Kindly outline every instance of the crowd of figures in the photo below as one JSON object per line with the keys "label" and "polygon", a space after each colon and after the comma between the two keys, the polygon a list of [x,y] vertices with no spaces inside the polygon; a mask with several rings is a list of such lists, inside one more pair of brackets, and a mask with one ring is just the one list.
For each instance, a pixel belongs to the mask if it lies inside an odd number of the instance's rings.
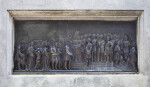
{"label": "crowd of figures", "polygon": [[80,62],[84,63],[87,68],[92,62],[114,63],[113,64],[114,67],[117,67],[122,64],[126,64],[126,67],[130,67],[134,69],[136,69],[137,55],[137,51],[136,42],[126,34],[125,34],[121,37],[120,35],[107,33],[109,34],[86,34],[80,35],[77,31],[73,36],[69,36],[65,39],[61,41],[54,39],[49,40],[51,41],[34,40],[30,42],[27,42],[23,40],[15,47],[15,53],[14,58],[15,62],[15,70],[25,70],[29,71],[40,70],[71,70],[71,63],[74,62]]}

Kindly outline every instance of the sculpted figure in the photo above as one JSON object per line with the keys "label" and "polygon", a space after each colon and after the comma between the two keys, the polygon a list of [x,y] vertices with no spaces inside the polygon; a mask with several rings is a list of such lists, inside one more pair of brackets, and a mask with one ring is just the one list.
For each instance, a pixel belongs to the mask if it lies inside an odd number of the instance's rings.
{"label": "sculpted figure", "polygon": [[92,62],[95,61],[97,61],[97,53],[96,55],[97,49],[97,39],[95,34],[93,34],[92,47]]}
{"label": "sculpted figure", "polygon": [[56,44],[56,48],[57,56],[57,61],[58,61],[55,67],[58,69],[61,69],[61,59],[62,55],[61,57],[62,53],[60,48],[60,44]]}
{"label": "sculpted figure", "polygon": [[48,65],[49,55],[46,47],[44,47],[42,51],[42,70],[48,70]]}
{"label": "sculpted figure", "polygon": [[111,41],[109,41],[110,45],[110,62],[112,62],[114,57],[114,43]]}
{"label": "sculpted figure", "polygon": [[71,69],[71,56],[73,56],[72,52],[69,46],[67,44],[65,47],[65,51],[64,64],[64,68],[67,70]]}
{"label": "sculpted figure", "polygon": [[39,69],[41,65],[41,51],[39,47],[35,53],[36,55],[36,62],[35,69]]}
{"label": "sculpted figure", "polygon": [[133,69],[136,69],[137,55],[136,57],[137,54],[135,44],[135,42],[132,42],[129,55],[130,57],[128,60],[129,63]]}
{"label": "sculpted figure", "polygon": [[21,44],[21,49],[20,49],[22,53],[26,54],[28,47],[28,45],[26,41],[24,40],[22,40],[20,46]]}
{"label": "sculpted figure", "polygon": [[111,41],[115,46],[115,36],[113,35],[111,35]]}
{"label": "sculpted figure", "polygon": [[92,41],[92,35],[93,34],[89,33],[87,38],[90,38]]}
{"label": "sculpted figure", "polygon": [[48,65],[49,69],[52,69],[52,58],[51,47],[52,47],[50,43],[49,42],[48,49],[49,56]]}
{"label": "sculpted figure", "polygon": [[21,45],[18,45],[17,50],[15,57],[16,62],[17,60],[17,65],[19,70],[25,69],[26,65],[26,59],[25,54],[21,52]]}
{"label": "sculpted figure", "polygon": [[89,35],[85,34],[84,33],[83,40],[82,39],[83,43],[85,43],[86,45],[88,36]]}
{"label": "sculpted figure", "polygon": [[81,41],[79,40],[78,39],[76,48],[77,50],[76,51],[77,55],[76,56],[77,62],[80,62],[81,60]]}
{"label": "sculpted figure", "polygon": [[109,62],[110,56],[110,50],[108,41],[105,45],[105,56],[106,62]]}
{"label": "sculpted figure", "polygon": [[33,49],[34,44],[35,43],[31,42],[29,48],[28,46],[27,55],[28,61],[28,65],[29,69],[28,67],[29,71],[30,71],[34,69],[35,62],[35,58],[34,47]]}
{"label": "sculpted figure", "polygon": [[79,35],[79,31],[75,31],[74,38],[74,39],[78,39],[77,38]]}
{"label": "sculpted figure", "polygon": [[107,43],[105,45],[105,53],[106,61],[107,63],[112,61],[113,59],[113,44],[110,40],[110,36],[108,36],[110,35],[106,36]]}
{"label": "sculpted figure", "polygon": [[52,46],[51,49],[51,57],[52,55],[51,59],[52,57],[51,63],[52,69],[57,69],[58,60],[57,56],[58,57],[57,51],[55,46]]}
{"label": "sculpted figure", "polygon": [[81,48],[80,46],[81,52],[81,57],[84,62],[85,56],[85,47],[86,45],[84,41],[81,42]]}
{"label": "sculpted figure", "polygon": [[103,38],[106,42],[107,40],[107,36],[109,35],[105,34],[104,34]]}
{"label": "sculpted figure", "polygon": [[101,35],[99,36],[98,47],[98,54],[97,52],[98,56],[98,61],[102,61],[106,59],[104,59],[105,45],[105,41],[103,39],[103,35]]}
{"label": "sculpted figure", "polygon": [[[111,45],[110,49],[111,47],[111,63],[114,59],[114,49],[116,44],[117,44],[116,40],[115,35],[111,35],[111,41],[110,39]],[[119,35],[119,37],[120,37],[120,36]],[[117,41],[118,41],[118,40],[117,39]],[[121,44],[120,43],[120,45],[121,45]]]}
{"label": "sculpted figure", "polygon": [[83,41],[83,37],[81,37],[81,45],[80,49],[81,53],[81,61],[84,61],[85,57],[85,51],[86,41]]}
{"label": "sculpted figure", "polygon": [[129,51],[130,41],[128,40],[128,36],[126,35],[124,35],[124,42],[123,40],[124,48],[123,50],[124,54],[124,60],[127,61],[129,57]]}
{"label": "sculpted figure", "polygon": [[85,61],[86,59],[86,65],[89,66],[90,61],[92,58],[92,44],[89,42],[91,41],[89,37],[88,40],[88,42],[86,46],[85,53],[86,57]]}
{"label": "sculpted figure", "polygon": [[116,44],[119,40],[120,42],[120,35],[116,35]]}
{"label": "sculpted figure", "polygon": [[98,61],[99,61],[103,60],[101,58],[101,42],[98,41],[98,49],[97,53]]}
{"label": "sculpted figure", "polygon": [[81,40],[79,36],[78,35],[76,40],[74,40],[73,53],[74,56],[73,57],[75,62],[80,62],[81,60]]}
{"label": "sculpted figure", "polygon": [[116,34],[113,35],[114,41],[114,45],[117,45],[118,40],[119,42],[118,35]]}
{"label": "sculpted figure", "polygon": [[115,45],[114,52],[115,52],[114,55],[114,59],[115,65],[117,65],[121,63],[122,63],[123,59],[122,54],[121,56],[122,52],[120,46],[120,41],[118,41],[116,47]]}

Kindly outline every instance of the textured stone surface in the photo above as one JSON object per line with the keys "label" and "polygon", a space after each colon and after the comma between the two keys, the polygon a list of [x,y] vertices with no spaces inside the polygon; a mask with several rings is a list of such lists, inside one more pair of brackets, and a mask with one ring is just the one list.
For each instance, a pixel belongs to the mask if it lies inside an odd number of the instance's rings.
{"label": "textured stone surface", "polygon": [[[150,2],[149,0],[99,0],[38,0],[0,0],[0,87],[150,87],[150,67],[149,69],[150,63],[149,64],[150,58],[150,50],[149,52],[150,46],[150,28],[150,4],[149,6]],[[144,10],[143,15],[142,26],[140,26],[142,30],[140,32],[141,43],[140,56],[140,74],[113,74],[87,75],[10,75],[9,71],[10,67],[8,67],[11,62],[11,61],[7,59],[13,55],[11,55],[7,54],[11,52],[10,48],[12,44],[10,43],[11,39],[7,37],[12,34],[9,31],[12,26],[9,14],[6,10],[16,10],[14,9],[21,10],[67,10],[65,9],[74,10],[80,10],[78,9],[87,10],[93,10],[91,9],[98,10]]]}

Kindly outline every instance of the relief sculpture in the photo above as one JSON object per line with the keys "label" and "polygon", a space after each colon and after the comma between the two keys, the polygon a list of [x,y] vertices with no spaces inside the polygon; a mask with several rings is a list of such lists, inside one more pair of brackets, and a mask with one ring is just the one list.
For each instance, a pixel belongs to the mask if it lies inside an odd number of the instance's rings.
{"label": "relief sculpture", "polygon": [[132,71],[136,71],[137,69],[137,50],[136,41],[132,40],[132,38],[130,35],[126,34],[123,35],[107,33],[103,34],[99,33],[93,34],[90,33],[82,34],[78,31],[73,35],[69,35],[64,39],[59,41],[56,39],[52,38],[49,40],[38,40],[26,41],[26,43],[23,39],[15,48],[14,59],[15,66],[14,70],[23,71],[58,71],[65,70],[63,71],[76,70],[93,70],[106,71],[105,67],[106,68],[112,67],[114,71],[120,69]]}

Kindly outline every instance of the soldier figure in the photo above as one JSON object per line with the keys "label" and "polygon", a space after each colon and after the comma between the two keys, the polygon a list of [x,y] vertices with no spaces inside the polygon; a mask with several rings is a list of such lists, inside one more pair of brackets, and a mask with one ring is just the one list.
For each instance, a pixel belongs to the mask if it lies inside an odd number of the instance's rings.
{"label": "soldier figure", "polygon": [[124,54],[124,60],[127,61],[129,57],[129,51],[130,41],[128,40],[128,36],[126,35],[124,35],[124,42],[123,40],[124,48],[123,50]]}
{"label": "soldier figure", "polygon": [[112,41],[109,41],[110,45],[110,60],[108,61],[112,62],[113,61],[114,53],[114,45]]}
{"label": "soldier figure", "polygon": [[97,52],[96,54],[97,50],[97,39],[95,34],[93,34],[92,47],[92,62],[95,61],[97,61]]}
{"label": "soldier figure", "polygon": [[39,69],[41,65],[41,51],[39,47],[35,53],[36,55],[36,64],[34,69]]}
{"label": "soldier figure", "polygon": [[69,46],[67,44],[65,47],[65,53],[64,64],[64,68],[67,70],[71,69],[71,56],[73,56],[73,55]]}
{"label": "soldier figure", "polygon": [[110,40],[110,35],[107,35],[106,38],[107,42],[105,46],[105,53],[106,61],[107,63],[112,61],[113,59],[113,44]]}
{"label": "soldier figure", "polygon": [[121,54],[122,54],[122,52],[120,46],[120,41],[118,41],[117,44],[114,49],[115,54],[114,55],[114,59],[115,65],[121,64],[123,60],[123,58]]}
{"label": "soldier figure", "polygon": [[42,51],[42,63],[43,67],[42,65],[42,70],[48,70],[48,66],[49,54],[47,51],[47,48],[45,46]]}
{"label": "soldier figure", "polygon": [[60,48],[60,44],[56,44],[56,48],[57,56],[57,61],[58,61],[56,65],[58,65],[56,67],[58,68],[56,69],[61,69],[61,58],[60,60],[62,53]]}
{"label": "soldier figure", "polygon": [[103,59],[104,61],[104,56],[105,48],[104,44],[105,46],[105,41],[103,39],[103,35],[98,36],[100,37],[99,41],[98,42],[98,54],[97,52],[98,56],[98,61],[101,61],[101,63]]}
{"label": "soldier figure", "polygon": [[17,65],[19,70],[24,69],[25,69],[26,65],[26,59],[25,54],[21,52],[21,45],[18,45],[17,50],[15,57],[16,62],[17,60]]}
{"label": "soldier figure", "polygon": [[77,55],[76,58],[77,56],[77,62],[81,62],[81,40],[78,40],[77,43],[77,53],[76,51]]}
{"label": "soldier figure", "polygon": [[57,69],[58,60],[57,56],[58,57],[57,51],[55,46],[52,46],[51,49],[51,57],[52,55],[51,59],[52,57],[51,63],[52,69]]}
{"label": "soldier figure", "polygon": [[129,64],[131,65],[133,69],[136,69],[136,63],[137,57],[136,56],[137,52],[136,51],[135,42],[133,41],[131,45],[132,47],[130,49],[130,53],[129,54],[130,58],[128,60]]}
{"label": "soldier figure", "polygon": [[81,37],[81,48],[80,46],[81,54],[81,61],[84,61],[85,57],[85,51],[86,41],[83,41],[83,37]]}
{"label": "soldier figure", "polygon": [[86,34],[84,34],[82,42],[85,44],[87,43],[87,39],[88,35]]}
{"label": "soldier figure", "polygon": [[86,60],[85,58],[86,62],[86,65],[89,66],[90,61],[92,57],[91,52],[92,54],[92,44],[89,42],[91,41],[89,37],[88,39],[88,43],[87,43],[85,52],[86,54],[85,53],[86,57]]}
{"label": "soldier figure", "polygon": [[74,40],[74,44],[73,49],[74,47],[73,51],[74,57],[73,58],[75,62],[81,62],[81,41],[80,36],[77,36],[76,40]]}
{"label": "soldier figure", "polygon": [[28,60],[28,65],[29,69],[28,67],[29,71],[33,70],[35,63],[35,58],[34,47],[33,49],[34,44],[35,43],[31,42],[29,47],[28,48],[27,52]]}

